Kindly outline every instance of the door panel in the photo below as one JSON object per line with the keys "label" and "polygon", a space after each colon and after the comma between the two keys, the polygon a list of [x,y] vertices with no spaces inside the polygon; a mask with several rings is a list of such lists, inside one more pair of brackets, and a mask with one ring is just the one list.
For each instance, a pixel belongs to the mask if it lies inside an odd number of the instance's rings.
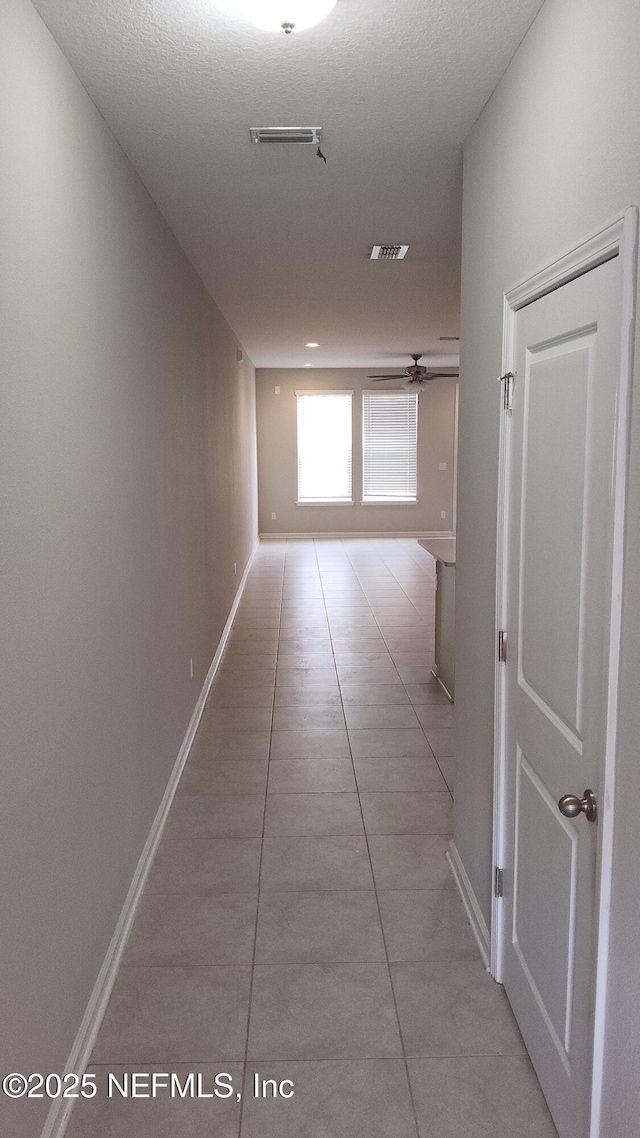
{"label": "door panel", "polygon": [[[524,380],[523,452],[520,571],[520,660],[521,683],[528,685],[530,695],[536,696],[541,709],[554,712],[580,741],[579,703],[582,650],[581,623],[585,558],[584,541],[585,457],[594,335],[527,352]],[[549,532],[562,533],[562,542],[548,541]]]}
{"label": "door panel", "polygon": [[511,424],[506,608],[509,651],[506,667],[507,839],[504,982],[561,1138],[585,1138],[589,1129],[598,838],[596,822],[562,817],[556,804],[564,793],[582,795],[587,786],[599,794],[605,740],[611,549],[613,514],[611,491],[620,340],[620,283],[618,258],[614,258],[515,313],[515,381]]}
{"label": "door panel", "polygon": [[559,812],[557,805],[519,750],[516,790],[516,830],[514,866],[513,945],[552,1037],[563,1062],[568,1058],[571,1014],[571,978],[574,966],[576,898],[576,836],[573,828]]}

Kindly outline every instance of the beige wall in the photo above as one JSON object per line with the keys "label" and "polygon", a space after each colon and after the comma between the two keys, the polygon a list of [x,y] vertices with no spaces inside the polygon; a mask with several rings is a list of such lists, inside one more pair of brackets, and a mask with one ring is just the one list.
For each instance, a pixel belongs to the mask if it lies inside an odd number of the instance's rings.
{"label": "beige wall", "polygon": [[[503,292],[575,245],[640,199],[640,6],[636,0],[547,0],[511,65],[467,141],[464,165],[462,326],[456,649],[457,769],[455,816],[456,842],[487,921],[490,913],[492,801],[494,610],[499,404]],[[611,1004],[603,1138],[637,1133],[639,1108],[640,999],[638,981],[640,842],[638,823],[640,796],[640,719],[637,686],[640,662],[640,402],[636,395],[633,416],[626,578],[611,974]]]}
{"label": "beige wall", "polygon": [[[107,128],[27,0],[3,0],[0,10],[0,458],[2,591],[0,861],[2,1071],[62,1071],[257,533],[253,368],[235,361],[236,341]],[[0,1131],[15,1138],[35,1138],[47,1104],[11,1103],[0,1095]]]}
{"label": "beige wall", "polygon": [[[395,533],[452,532],[456,380],[451,379],[434,380],[419,397],[418,438],[418,503],[407,505],[362,505],[362,391],[383,388],[367,380],[368,369],[258,369],[256,373],[258,438],[259,528],[261,534],[354,532],[361,533]],[[353,504],[325,505],[319,504],[297,505],[296,390],[353,390]],[[384,390],[401,390],[401,384],[384,384]],[[447,462],[446,471],[439,470],[440,462]],[[280,395],[275,394],[275,386],[280,386]]]}

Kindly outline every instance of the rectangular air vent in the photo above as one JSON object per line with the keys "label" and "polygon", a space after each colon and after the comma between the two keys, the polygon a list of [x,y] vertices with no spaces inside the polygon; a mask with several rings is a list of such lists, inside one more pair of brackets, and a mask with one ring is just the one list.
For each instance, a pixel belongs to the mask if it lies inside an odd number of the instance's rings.
{"label": "rectangular air vent", "polygon": [[264,128],[250,128],[251,141],[256,144],[264,143],[320,145],[322,127],[266,127]]}
{"label": "rectangular air vent", "polygon": [[370,255],[370,259],[403,259],[408,251],[408,245],[373,245]]}

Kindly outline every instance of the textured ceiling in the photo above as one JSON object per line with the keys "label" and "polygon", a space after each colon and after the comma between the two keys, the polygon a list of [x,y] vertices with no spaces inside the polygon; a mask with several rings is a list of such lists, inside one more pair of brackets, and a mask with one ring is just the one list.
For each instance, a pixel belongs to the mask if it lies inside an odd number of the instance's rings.
{"label": "textured ceiling", "polygon": [[[438,338],[458,333],[461,145],[540,6],[542,0],[339,0],[331,15],[316,28],[288,36],[258,31],[230,10],[231,0],[35,0],[36,6],[149,189],[221,309],[257,366],[366,366],[405,362],[407,352],[426,350],[436,359],[445,347]],[[254,146],[249,140],[249,126],[321,125],[326,165],[310,147]],[[377,242],[409,243],[404,262],[370,262],[367,249]],[[307,340],[319,341],[320,349],[304,349]]]}

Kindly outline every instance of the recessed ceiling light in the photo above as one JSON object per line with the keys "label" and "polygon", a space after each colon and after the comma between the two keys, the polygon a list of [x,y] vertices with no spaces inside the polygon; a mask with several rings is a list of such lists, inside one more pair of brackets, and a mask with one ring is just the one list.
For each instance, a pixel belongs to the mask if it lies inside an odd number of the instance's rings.
{"label": "recessed ceiling light", "polygon": [[299,31],[312,27],[326,18],[335,6],[337,0],[235,0],[235,7],[255,25],[263,30],[290,35],[294,30]]}
{"label": "recessed ceiling light", "polygon": [[309,342],[305,344],[305,347],[310,348],[316,348],[320,345],[316,342]]}
{"label": "recessed ceiling light", "polygon": [[309,363],[306,363],[302,366],[307,367],[312,367],[313,365]]}

